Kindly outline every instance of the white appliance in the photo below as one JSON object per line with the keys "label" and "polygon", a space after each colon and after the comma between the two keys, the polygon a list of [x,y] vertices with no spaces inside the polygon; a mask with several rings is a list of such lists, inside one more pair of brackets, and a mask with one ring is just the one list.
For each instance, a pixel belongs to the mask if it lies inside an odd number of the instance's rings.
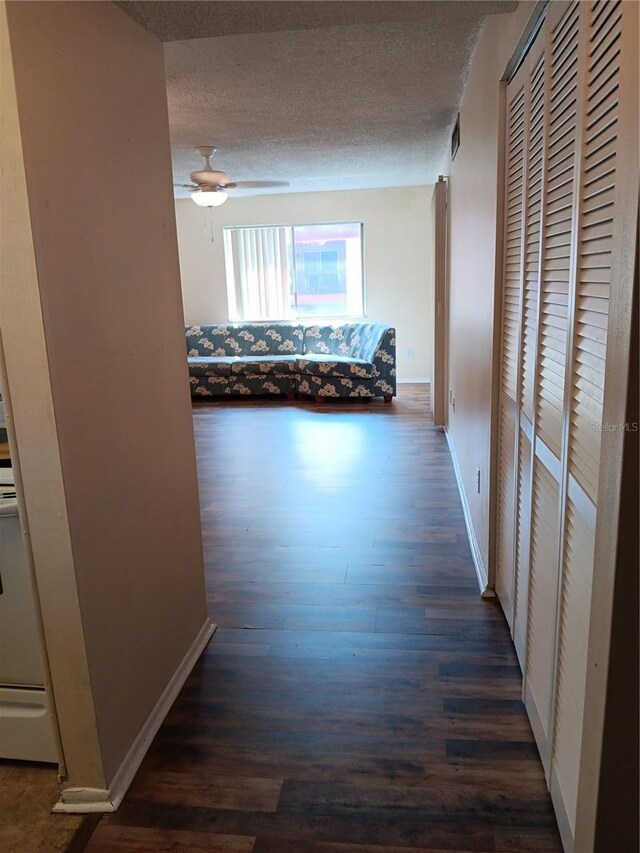
{"label": "white appliance", "polygon": [[24,551],[12,468],[0,468],[0,742],[0,757],[7,758],[57,763],[58,759],[44,684],[44,669],[34,597]]}

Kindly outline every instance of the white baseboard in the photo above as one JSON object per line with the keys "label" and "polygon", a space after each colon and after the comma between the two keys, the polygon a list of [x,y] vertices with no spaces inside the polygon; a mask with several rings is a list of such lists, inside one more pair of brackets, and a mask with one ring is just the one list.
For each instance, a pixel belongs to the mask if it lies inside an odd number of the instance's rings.
{"label": "white baseboard", "polygon": [[431,379],[423,377],[418,378],[407,378],[397,379],[396,382],[398,384],[429,384]]}
{"label": "white baseboard", "polygon": [[122,800],[163,721],[216,628],[207,617],[197,636],[168,683],[155,706],[149,715],[112,780],[108,789],[69,787],[61,792],[60,798],[51,811],[58,813],[106,813],[116,811]]}
{"label": "white baseboard", "polygon": [[114,802],[109,790],[102,789],[70,787],[61,791],[60,800],[52,807],[52,813],[84,814],[89,813],[108,813],[115,812],[119,804]]}
{"label": "white baseboard", "polygon": [[451,456],[463,510],[464,518],[473,561],[481,592],[481,598],[495,598],[495,591],[488,586],[488,576],[473,524],[470,509],[465,491],[461,472],[453,443],[445,426],[445,433]]}

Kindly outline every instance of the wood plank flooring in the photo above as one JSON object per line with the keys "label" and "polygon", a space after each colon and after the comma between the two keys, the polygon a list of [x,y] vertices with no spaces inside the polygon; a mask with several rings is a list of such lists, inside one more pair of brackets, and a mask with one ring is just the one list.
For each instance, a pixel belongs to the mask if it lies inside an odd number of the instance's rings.
{"label": "wood plank flooring", "polygon": [[381,402],[327,405],[255,400],[199,404],[194,412],[210,615],[220,627],[167,718],[118,812],[101,820],[86,849],[91,853],[118,851],[266,853],[367,853],[561,851],[561,846],[538,755],[522,703],[520,674],[507,627],[497,603],[480,599],[445,436],[428,422],[425,386],[404,386],[392,406]]}

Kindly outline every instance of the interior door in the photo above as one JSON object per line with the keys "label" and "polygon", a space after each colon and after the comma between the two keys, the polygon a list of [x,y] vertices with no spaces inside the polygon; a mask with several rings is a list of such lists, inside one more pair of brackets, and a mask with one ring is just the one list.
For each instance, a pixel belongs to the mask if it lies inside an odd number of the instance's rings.
{"label": "interior door", "polygon": [[447,315],[448,273],[447,264],[448,242],[447,213],[447,179],[440,175],[434,189],[434,211],[435,227],[434,264],[434,338],[431,389],[432,407],[435,425],[445,426],[447,418],[447,391],[446,387],[447,363]]}

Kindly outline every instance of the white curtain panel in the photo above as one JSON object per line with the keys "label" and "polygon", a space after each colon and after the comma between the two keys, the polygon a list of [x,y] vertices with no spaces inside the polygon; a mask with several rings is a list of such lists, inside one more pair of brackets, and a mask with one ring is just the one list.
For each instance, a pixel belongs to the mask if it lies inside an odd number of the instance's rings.
{"label": "white curtain panel", "polygon": [[290,284],[292,272],[292,236],[290,227],[258,227],[226,230],[224,236],[230,315],[238,320],[276,320],[293,316]]}

